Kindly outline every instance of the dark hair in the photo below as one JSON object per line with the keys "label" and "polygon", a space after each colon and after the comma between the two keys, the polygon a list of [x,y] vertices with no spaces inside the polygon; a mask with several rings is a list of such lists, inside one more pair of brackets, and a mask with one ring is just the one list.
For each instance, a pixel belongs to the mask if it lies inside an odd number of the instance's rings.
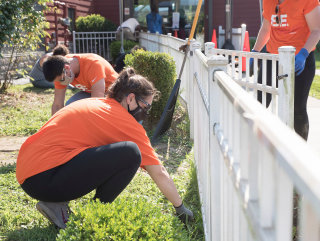
{"label": "dark hair", "polygon": [[141,98],[145,98],[149,96],[154,96],[154,100],[156,101],[158,97],[160,92],[154,87],[153,83],[148,80],[144,77],[135,73],[135,71],[133,68],[129,67],[121,71],[118,78],[115,81],[109,88],[107,92],[107,96],[110,98],[113,98],[119,102],[121,102],[124,97],[131,93],[133,93],[137,96]]}
{"label": "dark hair", "polygon": [[60,55],[64,56],[68,54],[69,54],[69,50],[65,45],[61,44],[57,45],[53,50],[53,55],[52,53],[53,57],[55,55]]}
{"label": "dark hair", "polygon": [[158,8],[156,4],[154,3],[152,3],[150,7],[151,9],[151,13],[155,13],[153,14],[158,13]]}
{"label": "dark hair", "polygon": [[43,64],[43,72],[45,77],[47,81],[51,82],[55,81],[54,80],[57,76],[62,74],[64,67],[65,64],[68,63],[66,59],[64,57],[57,55],[56,56],[52,56],[47,58],[47,59]]}

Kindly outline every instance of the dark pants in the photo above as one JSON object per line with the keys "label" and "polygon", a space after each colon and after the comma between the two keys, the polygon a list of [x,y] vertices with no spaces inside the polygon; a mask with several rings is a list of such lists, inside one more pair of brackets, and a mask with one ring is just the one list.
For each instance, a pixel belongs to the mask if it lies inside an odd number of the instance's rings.
{"label": "dark pants", "polygon": [[83,196],[95,189],[96,193],[94,198],[98,198],[102,202],[111,202],[120,194],[133,178],[141,162],[141,154],[137,144],[130,142],[121,142],[113,144],[86,149],[66,163],[28,178],[21,186],[26,193],[32,197],[39,200],[49,202],[60,202],[69,201]]}
{"label": "dark pants", "polygon": [[[298,134],[307,141],[309,129],[309,123],[307,111],[307,101],[311,85],[313,81],[315,74],[315,61],[314,52],[311,52],[306,60],[305,67],[303,71],[299,76],[295,75],[295,79],[294,108],[294,128],[297,134]],[[272,86],[272,61],[268,59],[267,64],[267,85]],[[258,83],[262,84],[262,68],[259,68]],[[267,93],[266,104],[268,108],[271,101],[271,95]],[[261,91],[258,91],[258,99],[262,104],[262,95]],[[277,70],[277,76],[278,74],[278,68]]]}

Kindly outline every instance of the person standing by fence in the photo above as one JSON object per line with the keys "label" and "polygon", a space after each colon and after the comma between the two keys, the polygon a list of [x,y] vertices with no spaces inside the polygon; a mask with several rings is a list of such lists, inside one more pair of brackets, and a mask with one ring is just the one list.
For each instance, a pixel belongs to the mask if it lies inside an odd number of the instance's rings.
{"label": "person standing by fence", "polygon": [[[265,45],[268,53],[278,54],[278,48],[282,46],[293,46],[296,48],[295,65],[295,82],[294,105],[294,128],[297,134],[306,140],[308,139],[309,125],[307,110],[307,101],[310,89],[315,73],[315,63],[314,50],[320,38],[320,11],[319,0],[263,0],[263,22],[261,27],[255,44],[251,52],[260,52]],[[271,86],[272,62],[267,60],[267,85]],[[258,82],[262,84],[262,69],[259,70]],[[258,100],[262,103],[262,94],[260,90],[258,93]],[[267,107],[271,100],[271,95],[267,94]],[[253,59],[250,59],[250,66],[252,66]]]}
{"label": "person standing by fence", "polygon": [[162,34],[162,17],[159,15],[158,10],[158,9],[154,3],[150,5],[151,9],[151,13],[149,13],[146,17],[147,24],[148,30],[150,33],[154,33],[159,32],[157,33]]}

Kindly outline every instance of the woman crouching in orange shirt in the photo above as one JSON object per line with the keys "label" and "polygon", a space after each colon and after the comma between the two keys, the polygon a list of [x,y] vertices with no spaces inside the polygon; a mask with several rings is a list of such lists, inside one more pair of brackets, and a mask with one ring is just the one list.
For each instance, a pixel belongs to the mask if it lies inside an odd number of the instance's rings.
{"label": "woman crouching in orange shirt", "polygon": [[144,167],[162,192],[174,206],[180,218],[184,220],[193,218],[193,213],[184,206],[173,181],[157,157],[152,147],[144,129],[138,122],[143,120],[151,106],[153,99],[157,97],[158,92],[146,78],[136,74],[132,67],[123,71],[109,89],[107,98],[93,98],[77,101],[63,108],[53,115],[47,123],[35,134],[29,137],[22,146],[18,156],[16,173],[17,179],[24,191],[33,198],[40,200],[36,206],[43,215],[60,228],[65,228],[68,217],[68,202],[83,196],[95,189],[96,191],[94,198],[98,198],[102,202],[111,202],[120,194],[133,178],[139,166]]}

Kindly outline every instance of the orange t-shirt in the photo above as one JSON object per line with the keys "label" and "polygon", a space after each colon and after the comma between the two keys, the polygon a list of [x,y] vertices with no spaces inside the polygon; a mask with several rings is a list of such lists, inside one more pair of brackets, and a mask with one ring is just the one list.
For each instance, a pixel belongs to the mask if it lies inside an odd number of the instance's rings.
{"label": "orange t-shirt", "polygon": [[[282,46],[294,46],[296,49],[296,55],[301,49],[305,44],[310,34],[310,31],[305,18],[305,15],[312,11],[315,7],[319,6],[319,0],[286,0],[279,5],[279,10],[277,15],[275,9],[278,4],[278,0],[263,0],[263,17],[271,23],[271,27],[270,38],[267,44],[267,51],[271,53],[278,54],[278,48]],[[275,21],[278,15],[279,20],[279,24]]]}
{"label": "orange t-shirt", "polygon": [[100,98],[90,98],[75,102],[63,108],[53,115],[45,125],[36,133],[28,138],[22,145],[17,159],[16,176],[19,183],[21,184],[28,178],[42,172],[63,164],[67,162],[84,150],[90,148],[125,141],[131,141],[137,144],[142,155],[141,166],[150,165],[160,165],[160,162],[143,127],[135,120],[133,116],[114,99]]}
{"label": "orange t-shirt", "polygon": [[[97,82],[103,78],[105,81],[105,91],[107,91],[108,87],[118,78],[118,74],[113,68],[109,62],[97,54],[93,54],[89,53],[90,54],[80,54],[70,55],[70,54],[65,57],[70,58],[74,57],[78,59],[80,66],[80,73],[70,84],[79,89],[90,93],[93,85]],[[61,84],[57,81],[55,81],[55,89],[64,89],[67,87]]]}

